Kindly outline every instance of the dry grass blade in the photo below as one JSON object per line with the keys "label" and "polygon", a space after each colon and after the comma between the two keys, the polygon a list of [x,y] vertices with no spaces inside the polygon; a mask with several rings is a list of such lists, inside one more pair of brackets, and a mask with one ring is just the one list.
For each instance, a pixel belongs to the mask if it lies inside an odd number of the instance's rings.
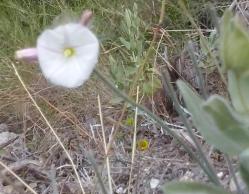
{"label": "dry grass blade", "polygon": [[32,189],[24,180],[21,179],[23,178],[21,178],[7,166],[3,163],[1,162],[3,161],[0,161],[0,165],[2,166],[11,174],[23,184],[27,189],[31,191],[31,193],[36,194],[38,193]]}
{"label": "dry grass blade", "polygon": [[[129,178],[128,190],[128,194],[130,193],[131,182],[132,178],[133,165],[135,157],[136,146],[136,142],[137,126],[137,119],[138,111],[138,107],[136,107],[135,110],[134,128],[133,142],[132,151],[131,166]],[[139,95],[139,87],[137,87],[136,103],[138,103]]]}
{"label": "dry grass blade", "polygon": [[55,131],[46,117],[43,113],[41,109],[36,102],[27,88],[20,75],[19,74],[17,69],[13,62],[11,64],[12,66],[15,72],[15,73],[19,80],[21,84],[27,93],[32,102],[37,109],[40,114],[48,126],[55,137],[57,141],[66,154],[69,160],[72,165],[72,167],[75,173],[77,178],[80,185],[81,190],[83,194],[85,194],[85,192],[78,173],[73,161],[69,153],[61,141],[59,137]]}
{"label": "dry grass blade", "polygon": [[107,147],[105,134],[103,120],[102,110],[101,107],[100,97],[98,94],[98,102],[99,112],[101,125],[103,140],[104,144],[104,148],[106,157],[106,163],[108,176],[109,192],[111,194],[113,193],[112,184],[112,180],[110,170],[110,164],[109,160]]}

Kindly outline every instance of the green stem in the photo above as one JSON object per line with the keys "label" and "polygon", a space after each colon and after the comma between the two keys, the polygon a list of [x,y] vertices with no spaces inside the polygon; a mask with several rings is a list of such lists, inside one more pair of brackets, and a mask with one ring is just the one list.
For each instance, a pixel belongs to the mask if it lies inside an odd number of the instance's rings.
{"label": "green stem", "polygon": [[93,153],[92,152],[88,152],[86,155],[89,160],[90,160],[91,164],[94,169],[95,172],[100,185],[101,189],[103,193],[104,194],[108,194],[108,192],[107,192],[103,181],[101,175],[99,171],[95,160],[93,156]]}
{"label": "green stem", "polygon": [[190,137],[193,141],[197,149],[198,154],[203,162],[204,162],[206,170],[210,173],[215,184],[220,185],[219,180],[213,168],[210,164],[203,151],[193,132],[191,127],[182,109],[175,92],[170,81],[170,77],[169,73],[166,68],[162,73],[162,78],[163,84],[167,87],[167,91],[169,92],[171,99],[172,100],[176,110],[180,116],[182,121],[186,128]]}
{"label": "green stem", "polygon": [[229,172],[231,179],[233,179],[238,192],[238,194],[243,194],[243,193],[238,182],[238,180],[235,173],[233,168],[232,163],[228,155],[226,153],[225,155],[225,159],[226,159],[229,171]]}

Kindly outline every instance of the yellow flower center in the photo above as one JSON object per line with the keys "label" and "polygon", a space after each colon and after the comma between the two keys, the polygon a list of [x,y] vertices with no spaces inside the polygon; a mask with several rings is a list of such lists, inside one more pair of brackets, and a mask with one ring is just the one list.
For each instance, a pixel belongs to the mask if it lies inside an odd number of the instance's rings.
{"label": "yellow flower center", "polygon": [[75,49],[73,48],[65,48],[63,53],[65,57],[69,58],[70,57],[74,56],[75,54]]}
{"label": "yellow flower center", "polygon": [[144,139],[140,139],[140,141],[139,139],[137,143],[138,149],[138,150],[143,151],[147,150],[149,148],[149,144],[148,140]]}

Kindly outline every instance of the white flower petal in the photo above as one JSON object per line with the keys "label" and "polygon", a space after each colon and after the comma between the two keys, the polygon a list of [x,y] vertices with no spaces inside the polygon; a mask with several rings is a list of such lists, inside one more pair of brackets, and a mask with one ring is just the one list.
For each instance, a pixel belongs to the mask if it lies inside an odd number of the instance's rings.
{"label": "white flower petal", "polygon": [[[99,46],[98,40],[92,32],[87,28],[79,24],[66,24],[58,27],[53,30],[48,30],[44,31],[38,39],[37,44],[38,57],[40,66],[44,75],[48,80],[54,84],[66,87],[72,88],[77,87],[83,84],[90,76],[98,60]],[[69,48],[76,52],[71,56],[64,56],[64,51]]]}
{"label": "white flower petal", "polygon": [[64,41],[65,36],[63,34],[62,28],[60,27],[58,27],[54,30],[49,29],[44,31],[39,37],[37,41],[37,47],[45,47],[43,48],[48,49],[55,52],[61,52],[61,50],[64,46],[65,39]]}
{"label": "white flower petal", "polygon": [[77,56],[81,59],[79,60],[88,60],[97,59],[98,55],[98,53],[99,45],[97,44],[89,44],[91,45],[81,46],[76,48],[76,52]]}
{"label": "white flower petal", "polygon": [[86,75],[82,70],[82,68],[78,63],[75,57],[72,59],[71,59],[59,69],[52,74],[49,79],[50,79],[50,81],[57,85],[60,85],[66,87],[72,88],[80,86],[83,82],[89,78],[89,74],[87,77]]}
{"label": "white flower petal", "polygon": [[[78,47],[83,45],[94,44],[98,41],[94,34],[86,27],[82,26],[78,24],[67,24],[65,27],[67,35],[67,40],[70,45],[70,46],[74,47]],[[73,36],[71,35],[68,34],[73,34]]]}

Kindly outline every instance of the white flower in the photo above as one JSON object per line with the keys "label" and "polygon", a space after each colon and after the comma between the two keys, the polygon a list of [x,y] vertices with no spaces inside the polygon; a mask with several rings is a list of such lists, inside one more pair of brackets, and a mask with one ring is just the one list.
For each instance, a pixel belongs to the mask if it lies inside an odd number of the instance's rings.
{"label": "white flower", "polygon": [[98,40],[92,32],[86,27],[80,24],[74,23],[70,23],[65,25],[59,26],[53,29],[49,29],[44,31],[39,37],[37,41],[37,52],[39,64],[42,71],[45,77],[53,84],[70,88],[74,88],[79,86],[83,84],[90,76],[98,60],[99,48],[99,44]]}

